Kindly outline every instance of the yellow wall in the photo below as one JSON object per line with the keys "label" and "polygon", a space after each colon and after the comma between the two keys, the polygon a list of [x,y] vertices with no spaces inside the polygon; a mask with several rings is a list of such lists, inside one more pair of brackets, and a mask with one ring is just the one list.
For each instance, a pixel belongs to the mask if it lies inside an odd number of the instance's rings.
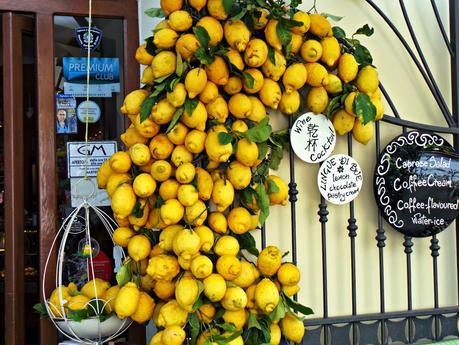
{"label": "yellow wall", "polygon": [[[444,126],[445,122],[431,94],[402,46],[380,17],[362,0],[318,0],[318,11],[345,17],[337,24],[350,34],[365,23],[376,29],[372,38],[362,38],[362,43],[370,49],[382,81],[390,94],[402,118],[413,121]],[[295,160],[296,180],[298,184],[297,223],[298,262],[302,275],[302,288],[299,294],[300,301],[312,307],[316,313],[314,317],[322,317],[322,286],[321,231],[317,213],[320,199],[316,181],[318,165],[311,165]],[[358,232],[356,247],[358,313],[379,312],[379,275],[378,250],[375,239],[377,224],[377,211],[372,188],[375,159],[375,140],[364,146],[354,143],[354,156],[361,165],[364,175],[363,188],[355,203]],[[330,316],[351,314],[350,245],[347,228],[350,207],[329,205],[330,216],[327,225],[329,312]],[[450,99],[449,76],[450,72],[448,52],[444,47],[429,1],[406,1],[408,10],[429,64],[448,103]],[[406,289],[406,257],[403,251],[403,236],[385,224],[387,240],[384,251],[385,271],[386,311],[404,310],[407,306]],[[432,259],[429,248],[431,239],[415,239],[412,257],[413,283],[413,308],[433,308],[433,288]],[[438,236],[441,248],[439,260],[440,306],[457,305],[457,278],[455,230],[453,225]],[[291,251],[290,207],[272,207],[267,227],[268,242],[280,246],[283,251]],[[409,36],[397,1],[380,1],[375,1],[394,22],[408,41]],[[143,10],[152,7],[158,7],[160,1],[144,0],[139,2],[141,37],[150,36],[156,20],[143,16]],[[387,124],[382,124],[382,146],[401,132],[401,128]],[[272,112],[271,121],[277,129],[286,127],[286,119],[280,113]],[[448,1],[437,1],[441,15],[448,26]],[[347,153],[347,140],[339,138],[334,153]],[[289,178],[288,158],[284,160],[278,172],[285,180]],[[303,1],[302,10],[309,10],[312,1]],[[392,113],[386,103],[386,114]]]}

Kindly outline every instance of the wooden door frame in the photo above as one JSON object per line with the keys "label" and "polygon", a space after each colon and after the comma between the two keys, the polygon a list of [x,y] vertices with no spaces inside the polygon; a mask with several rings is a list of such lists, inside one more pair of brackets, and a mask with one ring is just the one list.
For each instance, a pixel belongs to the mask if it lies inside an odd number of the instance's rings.
{"label": "wooden door frame", "polygon": [[[9,0],[0,0],[0,11],[5,12],[21,12],[33,14],[35,21],[37,83],[38,87],[37,94],[38,127],[39,211],[40,282],[43,277],[43,270],[46,259],[57,229],[58,222],[57,215],[57,203],[56,146],[56,136],[50,134],[55,133],[55,97],[54,74],[54,15],[87,16],[88,12],[88,2],[83,0],[72,1],[64,0],[29,0],[25,1]],[[138,68],[134,56],[134,52],[138,45],[138,5],[136,0],[98,0],[93,2],[92,10],[93,16],[123,20],[124,40],[124,94],[139,86]],[[24,284],[23,280],[15,278],[22,277],[23,272],[16,271],[12,278],[16,284],[8,284],[9,305],[15,311],[5,316],[5,328],[7,332],[6,344],[24,345],[24,323],[23,306],[20,302],[23,298]],[[57,344],[56,332],[49,321],[44,320],[40,324],[40,344]],[[14,212],[13,202],[4,212],[8,212],[13,225],[22,229],[23,220],[22,207]],[[18,236],[7,249],[12,253],[23,253],[23,243]],[[144,336],[142,342],[142,332],[136,331],[130,333],[130,344],[145,344]],[[24,163],[19,161],[19,166],[12,166],[12,176],[17,175],[16,180],[22,176],[16,169]],[[50,279],[45,289],[48,295],[53,288],[52,284],[54,280]],[[14,201],[14,207],[21,203],[23,192]],[[24,261],[17,256],[11,258],[19,263]],[[15,122],[10,126],[18,126],[20,122]],[[5,57],[5,61],[12,61],[11,58]],[[5,133],[10,129],[5,126]],[[16,112],[17,116],[23,112]]]}

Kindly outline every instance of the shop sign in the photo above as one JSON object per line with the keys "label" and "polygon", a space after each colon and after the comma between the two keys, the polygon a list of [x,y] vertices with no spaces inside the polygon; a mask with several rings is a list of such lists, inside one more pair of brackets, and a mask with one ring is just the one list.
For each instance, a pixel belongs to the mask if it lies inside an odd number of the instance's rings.
{"label": "shop sign", "polygon": [[100,120],[101,112],[99,105],[93,101],[84,101],[79,104],[79,105],[77,109],[77,114],[78,118],[81,122],[86,123],[86,121],[89,123],[94,123]]}
{"label": "shop sign", "polygon": [[87,176],[96,178],[98,169],[102,163],[113,155],[117,150],[117,141],[92,141],[87,144],[84,142],[67,142],[67,160],[68,178],[81,178],[85,176],[86,152],[88,152],[87,157]]}
{"label": "shop sign", "polygon": [[318,173],[317,181],[320,193],[325,199],[333,204],[340,205],[349,203],[357,197],[361,189],[363,180],[363,175],[360,167],[357,161],[348,155],[338,154],[330,157],[322,163]]}
{"label": "shop sign", "polygon": [[440,232],[449,226],[459,214],[459,157],[449,143],[439,135],[417,131],[411,131],[396,138],[386,146],[376,164],[374,180],[374,192],[377,203],[385,220],[395,229],[405,235],[416,237],[426,237]]}
{"label": "shop sign", "polygon": [[333,125],[329,119],[324,115],[311,113],[307,113],[300,116],[294,123],[290,132],[291,145],[296,155],[302,160],[309,163],[318,163],[323,161],[329,157],[333,151],[336,143],[336,133]]}
{"label": "shop sign", "polygon": [[[119,65],[119,58],[98,58],[94,57],[90,59],[90,70],[89,97],[111,97],[113,92],[120,92]],[[64,57],[63,59],[64,91],[65,94],[77,97],[86,97],[87,83],[87,58],[83,57]]]}
{"label": "shop sign", "polygon": [[88,49],[92,51],[96,49],[100,45],[102,38],[103,33],[101,29],[95,27],[91,27],[90,33],[89,31],[89,27],[80,27],[75,29],[76,39],[78,44],[82,49],[87,51]]}

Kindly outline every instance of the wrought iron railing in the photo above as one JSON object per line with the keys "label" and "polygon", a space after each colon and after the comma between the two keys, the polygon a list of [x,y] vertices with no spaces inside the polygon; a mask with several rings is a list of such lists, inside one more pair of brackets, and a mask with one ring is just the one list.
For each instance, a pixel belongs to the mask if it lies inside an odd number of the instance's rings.
{"label": "wrought iron railing", "polygon": [[[459,337],[458,324],[459,309],[458,305],[447,307],[439,307],[439,283],[438,260],[440,253],[440,244],[436,235],[432,236],[430,242],[430,254],[432,258],[433,290],[432,309],[414,310],[413,305],[412,257],[416,244],[410,236],[404,236],[403,247],[406,258],[406,286],[407,304],[405,310],[397,312],[386,312],[386,303],[384,253],[387,237],[382,214],[378,210],[375,250],[377,247],[379,258],[379,291],[375,292],[375,298],[379,298],[379,314],[359,314],[357,309],[356,254],[356,238],[358,234],[358,222],[355,216],[354,202],[349,203],[349,215],[347,228],[350,244],[350,262],[352,314],[348,316],[330,317],[328,304],[327,227],[329,213],[326,200],[322,196],[319,203],[318,218],[321,225],[321,242],[323,301],[323,312],[320,318],[309,319],[304,322],[306,329],[303,344],[323,344],[330,345],[353,344],[417,344]],[[459,149],[459,92],[458,88],[459,36],[459,0],[449,0],[450,29],[449,38],[440,16],[435,0],[430,0],[435,22],[439,28],[442,38],[451,57],[451,76],[452,104],[450,108],[442,94],[421,48],[403,0],[399,0],[399,5],[413,45],[414,51],[408,42],[386,14],[372,0],[365,0],[366,4],[377,12],[402,44],[420,73],[439,108],[448,126],[444,127],[417,123],[402,119],[390,96],[382,83],[380,88],[394,116],[385,115],[382,121],[393,126],[399,126],[402,132],[415,129],[454,135],[454,148]],[[296,208],[298,191],[295,178],[294,153],[290,149],[290,177],[289,190],[291,213],[292,261],[297,263],[297,219]],[[376,158],[381,154],[381,124],[376,123]],[[353,142],[352,135],[348,135],[347,142],[348,155],[353,156]],[[451,269],[459,270],[459,255]],[[266,243],[265,228],[262,232],[262,246]],[[459,227],[456,223],[456,242],[459,239]],[[289,128],[293,126],[293,119],[289,118]],[[459,285],[456,280],[456,288],[459,294]],[[459,249],[456,243],[456,254]]]}

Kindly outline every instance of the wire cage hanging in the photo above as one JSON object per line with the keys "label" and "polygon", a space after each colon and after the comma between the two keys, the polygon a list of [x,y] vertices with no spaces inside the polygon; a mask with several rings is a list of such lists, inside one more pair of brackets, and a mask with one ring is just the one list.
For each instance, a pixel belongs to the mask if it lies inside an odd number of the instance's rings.
{"label": "wire cage hanging", "polygon": [[[46,261],[42,283],[42,297],[50,320],[61,334],[70,339],[83,344],[104,344],[115,338],[125,331],[132,323],[132,319],[119,319],[110,306],[114,299],[98,295],[93,259],[98,253],[97,243],[91,238],[90,217],[91,213],[97,216],[114,246],[114,251],[120,252],[123,261],[126,253],[120,248],[117,249],[112,236],[117,224],[108,214],[88,201],[94,196],[96,189],[92,181],[83,179],[79,183],[82,191],[86,188],[92,188],[91,192],[83,196],[83,202],[70,213],[64,220],[54,239]],[[66,265],[66,260],[71,253],[67,250],[66,245],[70,238],[84,231],[84,238],[80,241],[78,252],[86,262],[86,279],[89,284],[93,284],[94,297],[88,301],[79,302],[79,309],[89,309],[90,317],[77,321],[68,317],[72,307],[69,303],[69,293],[64,284],[64,269]],[[56,288],[50,298],[45,295],[47,279],[52,279],[48,270],[53,259],[54,248],[57,248],[55,283]],[[75,225],[82,216],[84,220],[84,226],[82,231],[75,232]],[[92,275],[94,279],[90,280]]]}

